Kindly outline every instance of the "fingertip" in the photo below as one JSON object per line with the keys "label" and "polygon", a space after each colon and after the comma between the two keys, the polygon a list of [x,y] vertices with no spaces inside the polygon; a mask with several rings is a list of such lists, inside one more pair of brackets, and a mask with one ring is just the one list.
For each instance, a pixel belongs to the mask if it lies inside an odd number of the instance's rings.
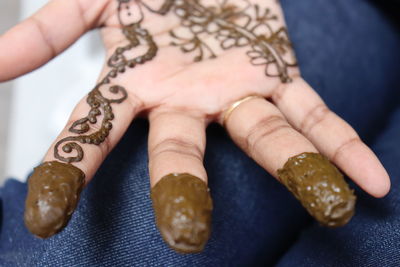
{"label": "fingertip", "polygon": [[72,214],[76,207],[79,200],[80,194],[83,188],[85,177],[84,173],[79,169],[70,164],[61,163],[56,161],[45,162],[36,167],[28,182],[29,187],[25,205],[24,221],[27,228],[33,234],[41,238],[48,238],[61,231],[68,223]]}
{"label": "fingertip", "polygon": [[391,184],[390,178],[385,169],[384,170],[382,166],[382,172],[384,173],[376,178],[377,181],[373,184],[370,186],[369,190],[366,190],[369,194],[376,198],[382,198],[384,197],[390,192]]}
{"label": "fingertip", "polygon": [[156,222],[162,237],[171,248],[178,252],[185,253],[197,253],[202,251],[209,239],[211,232],[211,221],[213,205],[210,193],[206,184],[202,179],[187,173],[182,173],[178,174],[170,174],[162,178],[151,190],[151,194]]}
{"label": "fingertip", "polygon": [[389,175],[376,155],[365,143],[358,141],[359,142],[354,142],[348,146],[334,159],[334,163],[341,169],[359,186],[370,195],[376,198],[381,198],[387,195],[390,190],[391,185]]}
{"label": "fingertip", "polygon": [[359,168],[360,172],[356,174],[358,175],[353,174],[354,180],[362,189],[372,196],[376,198],[381,198],[385,196],[389,193],[391,185],[390,177],[385,169],[377,157],[373,154],[369,154],[364,158],[359,160],[363,162],[358,162],[359,164],[355,165],[361,167]]}

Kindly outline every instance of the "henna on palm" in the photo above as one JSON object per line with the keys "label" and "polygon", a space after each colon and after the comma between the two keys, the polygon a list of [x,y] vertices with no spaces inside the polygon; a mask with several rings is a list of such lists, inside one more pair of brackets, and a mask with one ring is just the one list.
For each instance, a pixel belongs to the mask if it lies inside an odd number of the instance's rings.
{"label": "henna on palm", "polygon": [[[127,89],[114,82],[128,70],[152,60],[157,54],[159,48],[152,35],[142,24],[146,13],[160,16],[175,15],[180,21],[180,28],[186,30],[190,35],[182,36],[175,30],[170,31],[171,45],[178,47],[183,53],[197,53],[193,61],[197,62],[215,58],[218,54],[208,42],[211,37],[223,51],[236,48],[246,48],[251,64],[265,66],[265,75],[269,77],[277,77],[284,83],[291,82],[288,72],[289,67],[295,66],[296,62],[287,34],[286,28],[282,27],[275,29],[270,24],[279,19],[267,8],[263,9],[257,5],[250,4],[248,0],[242,0],[247,4],[244,8],[236,6],[228,0],[216,1],[214,5],[205,5],[203,0],[165,0],[158,9],[153,9],[143,0],[117,0],[119,23],[126,41],[124,45],[118,47],[107,61],[108,72],[89,94],[86,100],[91,109],[86,116],[74,122],[68,131],[74,134],[58,141],[54,147],[54,158],[60,161],[46,162],[37,167],[29,180],[29,187],[24,218],[27,228],[35,235],[46,238],[62,230],[69,220],[77,204],[85,182],[85,173],[70,163],[81,162],[84,156],[82,145],[86,144],[101,145],[112,131],[114,115],[112,105],[124,102],[128,97]],[[202,250],[210,234],[211,199],[207,190],[203,190],[200,197],[209,204],[202,208],[195,202],[182,202],[179,207],[170,212],[179,211],[180,206],[188,210],[196,204],[200,215],[190,215],[197,226],[202,225],[201,238],[194,237],[189,239],[190,246],[183,245],[177,250],[189,252]],[[130,5],[138,5],[139,14],[131,14]],[[131,17],[138,16],[137,20],[126,23],[125,16]],[[155,191],[152,195],[155,202],[160,195]],[[189,189],[182,188],[178,193]],[[140,52],[144,46],[146,51]],[[192,177],[191,181],[199,181]],[[60,154],[68,154],[71,156],[64,156]]]}
{"label": "henna on palm", "polygon": [[[213,36],[220,44],[221,49],[226,50],[233,48],[248,47],[247,55],[251,58],[251,65],[265,65],[265,75],[271,77],[279,77],[283,83],[290,83],[291,79],[288,74],[288,68],[296,66],[296,62],[286,28],[282,27],[274,31],[269,22],[279,19],[267,8],[263,9],[259,6],[248,3],[246,8],[240,8],[225,0],[218,4],[211,6],[204,6],[201,0],[166,0],[157,11],[147,5],[145,1],[135,0],[117,0],[119,22],[128,44],[117,48],[107,63],[111,70],[88,95],[87,102],[91,108],[87,116],[73,123],[69,131],[79,135],[67,137],[57,142],[54,148],[54,157],[63,162],[69,163],[82,161],[84,154],[81,144],[91,144],[100,145],[110,133],[114,116],[111,105],[123,102],[127,97],[127,91],[121,86],[113,85],[112,81],[118,76],[124,73],[127,68],[132,68],[151,60],[157,55],[158,47],[150,33],[141,26],[144,17],[143,8],[162,17],[171,12],[180,19],[180,27],[185,28],[190,31],[191,37],[181,37],[172,30],[170,34],[172,40],[171,45],[179,47],[183,53],[197,52],[194,62],[203,61],[207,54],[210,59],[218,57],[206,41],[206,37]],[[127,10],[127,15],[131,16],[129,9],[130,2],[140,7],[140,19],[133,23],[125,25],[121,18],[123,10]],[[144,54],[130,58],[126,55],[139,46],[146,46],[147,50]],[[103,116],[100,129],[92,134],[87,134],[91,129],[91,125],[96,124],[101,113]],[[102,94],[102,90],[107,90],[112,93],[123,95],[117,99],[107,98]],[[60,145],[64,153],[76,152],[75,156],[65,157],[60,155]]]}

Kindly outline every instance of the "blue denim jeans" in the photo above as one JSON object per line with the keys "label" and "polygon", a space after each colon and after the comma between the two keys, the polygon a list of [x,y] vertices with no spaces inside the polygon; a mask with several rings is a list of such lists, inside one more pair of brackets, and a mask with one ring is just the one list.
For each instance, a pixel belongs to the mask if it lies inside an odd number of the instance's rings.
{"label": "blue denim jeans", "polygon": [[83,191],[80,202],[68,226],[58,235],[45,240],[36,239],[25,228],[23,222],[24,201],[27,191],[27,185],[11,179],[0,190],[1,209],[0,214],[0,266],[269,266],[275,264],[279,266],[400,266],[400,90],[398,81],[400,56],[400,34],[380,10],[368,1],[358,0],[282,0],[291,38],[294,43],[303,76],[318,92],[331,108],[354,127],[377,154],[390,174],[392,181],[392,189],[389,195],[382,199],[375,199],[365,194],[354,185],[358,199],[355,216],[348,225],[337,229],[330,229],[319,226],[284,187],[247,157],[229,138],[221,127],[212,124],[207,131],[207,147],[205,159],[214,206],[211,238],[203,253],[188,255],[178,254],[166,246],[155,226],[149,193],[150,186],[147,165],[147,145],[148,123],[144,120],[138,120],[133,123],[122,140],[106,160],[88,187]]}

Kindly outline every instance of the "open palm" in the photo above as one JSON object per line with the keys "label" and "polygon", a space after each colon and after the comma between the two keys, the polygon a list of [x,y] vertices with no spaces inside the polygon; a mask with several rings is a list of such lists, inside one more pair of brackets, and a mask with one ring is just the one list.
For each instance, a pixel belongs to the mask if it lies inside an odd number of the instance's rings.
{"label": "open palm", "polygon": [[[189,173],[207,182],[207,175],[203,165],[203,157],[206,144],[205,129],[210,122],[217,122],[223,124],[234,141],[253,159],[275,177],[289,158],[304,152],[318,152],[326,156],[367,192],[377,197],[385,196],[390,186],[388,175],[374,154],[359,138],[355,131],[344,121],[329,110],[320,98],[301,77],[293,56],[279,5],[273,1],[257,0],[205,1],[193,0],[137,1],[131,0],[53,0],[35,15],[15,27],[0,38],[0,66],[16,66],[12,68],[1,68],[0,81],[11,79],[37,68],[59,54],[88,30],[100,27],[108,57],[95,89],[77,105],[72,114],[69,122],[45,157],[45,161],[56,160],[73,164],[86,174],[86,183],[90,181],[106,156],[117,143],[135,117],[144,116],[150,120],[149,147],[149,164],[151,183],[154,187],[161,178],[171,173]],[[250,98],[231,112],[226,112],[236,100],[255,95],[265,98],[256,97]]]}

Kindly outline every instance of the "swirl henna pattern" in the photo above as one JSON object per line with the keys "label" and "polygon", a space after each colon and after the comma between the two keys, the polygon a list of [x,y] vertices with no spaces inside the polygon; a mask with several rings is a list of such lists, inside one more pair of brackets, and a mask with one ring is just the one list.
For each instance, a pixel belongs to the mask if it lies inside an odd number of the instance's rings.
{"label": "swirl henna pattern", "polygon": [[[87,102],[91,108],[87,116],[74,122],[69,129],[70,132],[78,134],[78,136],[69,136],[57,142],[54,148],[54,154],[55,158],[63,162],[69,163],[82,161],[84,154],[83,149],[77,142],[84,144],[93,144],[98,145],[103,142],[108,135],[113,126],[111,121],[115,118],[112,109],[111,104],[116,103],[122,103],[127,97],[127,92],[124,87],[116,85],[111,85],[112,81],[120,74],[125,72],[127,68],[133,68],[139,64],[143,64],[155,57],[158,49],[149,32],[141,27],[141,21],[128,25],[124,25],[121,19],[120,20],[123,34],[129,42],[127,46],[118,47],[114,53],[109,59],[107,63],[111,69],[98,85],[90,92],[87,98]],[[124,53],[140,45],[146,45],[148,48],[144,54],[133,58],[128,58]],[[103,116],[100,129],[92,134],[84,135],[91,130],[90,124],[96,124],[98,116],[102,115],[103,112]],[[110,99],[105,97],[101,92],[102,87],[108,87],[108,91],[114,94],[118,94],[122,95],[119,99]],[[68,153],[77,152],[76,156],[66,157],[61,156],[59,152],[61,144],[63,152]],[[121,3],[129,1],[119,0],[119,11],[121,8]]]}
{"label": "swirl henna pattern", "polygon": [[[215,1],[216,5],[205,5],[203,0],[164,0],[160,8],[156,10],[152,8],[142,0],[117,0],[119,21],[124,35],[128,42],[125,46],[118,47],[107,63],[111,70],[89,94],[87,98],[87,102],[91,108],[87,116],[74,122],[68,131],[78,135],[67,137],[57,142],[54,148],[54,155],[56,159],[67,163],[78,162],[83,159],[84,153],[80,144],[93,144],[98,145],[104,141],[112,128],[112,121],[114,117],[111,105],[123,102],[127,97],[127,91],[121,86],[112,84],[113,79],[125,72],[127,68],[133,68],[139,64],[143,64],[153,59],[157,55],[158,47],[150,33],[141,27],[144,16],[144,10],[162,16],[172,13],[180,19],[180,27],[189,31],[190,38],[182,37],[175,31],[169,31],[172,39],[171,45],[179,47],[183,53],[197,52],[194,62],[202,61],[206,56],[211,59],[217,56],[207,41],[209,36],[213,36],[223,50],[241,47],[249,47],[247,54],[251,60],[251,65],[265,65],[265,75],[271,77],[279,77],[283,83],[291,82],[287,68],[297,66],[290,41],[285,27],[281,27],[276,30],[271,26],[271,22],[278,20],[277,16],[273,15],[268,8],[262,9],[258,4],[251,4],[249,0],[243,0],[245,7],[239,7],[233,4],[229,0]],[[131,2],[139,6],[140,14],[140,19],[134,23],[126,24],[121,20],[123,7],[128,9]],[[127,52],[139,46],[147,46],[145,54],[130,58]],[[92,129],[91,125],[97,124],[99,115],[103,115],[100,129],[92,134],[87,133]],[[113,94],[120,95],[118,99],[111,99],[104,96],[101,90],[105,90]],[[69,154],[75,152],[75,156],[65,157],[60,154],[60,148],[65,153]],[[128,10],[128,16],[132,15]]]}

